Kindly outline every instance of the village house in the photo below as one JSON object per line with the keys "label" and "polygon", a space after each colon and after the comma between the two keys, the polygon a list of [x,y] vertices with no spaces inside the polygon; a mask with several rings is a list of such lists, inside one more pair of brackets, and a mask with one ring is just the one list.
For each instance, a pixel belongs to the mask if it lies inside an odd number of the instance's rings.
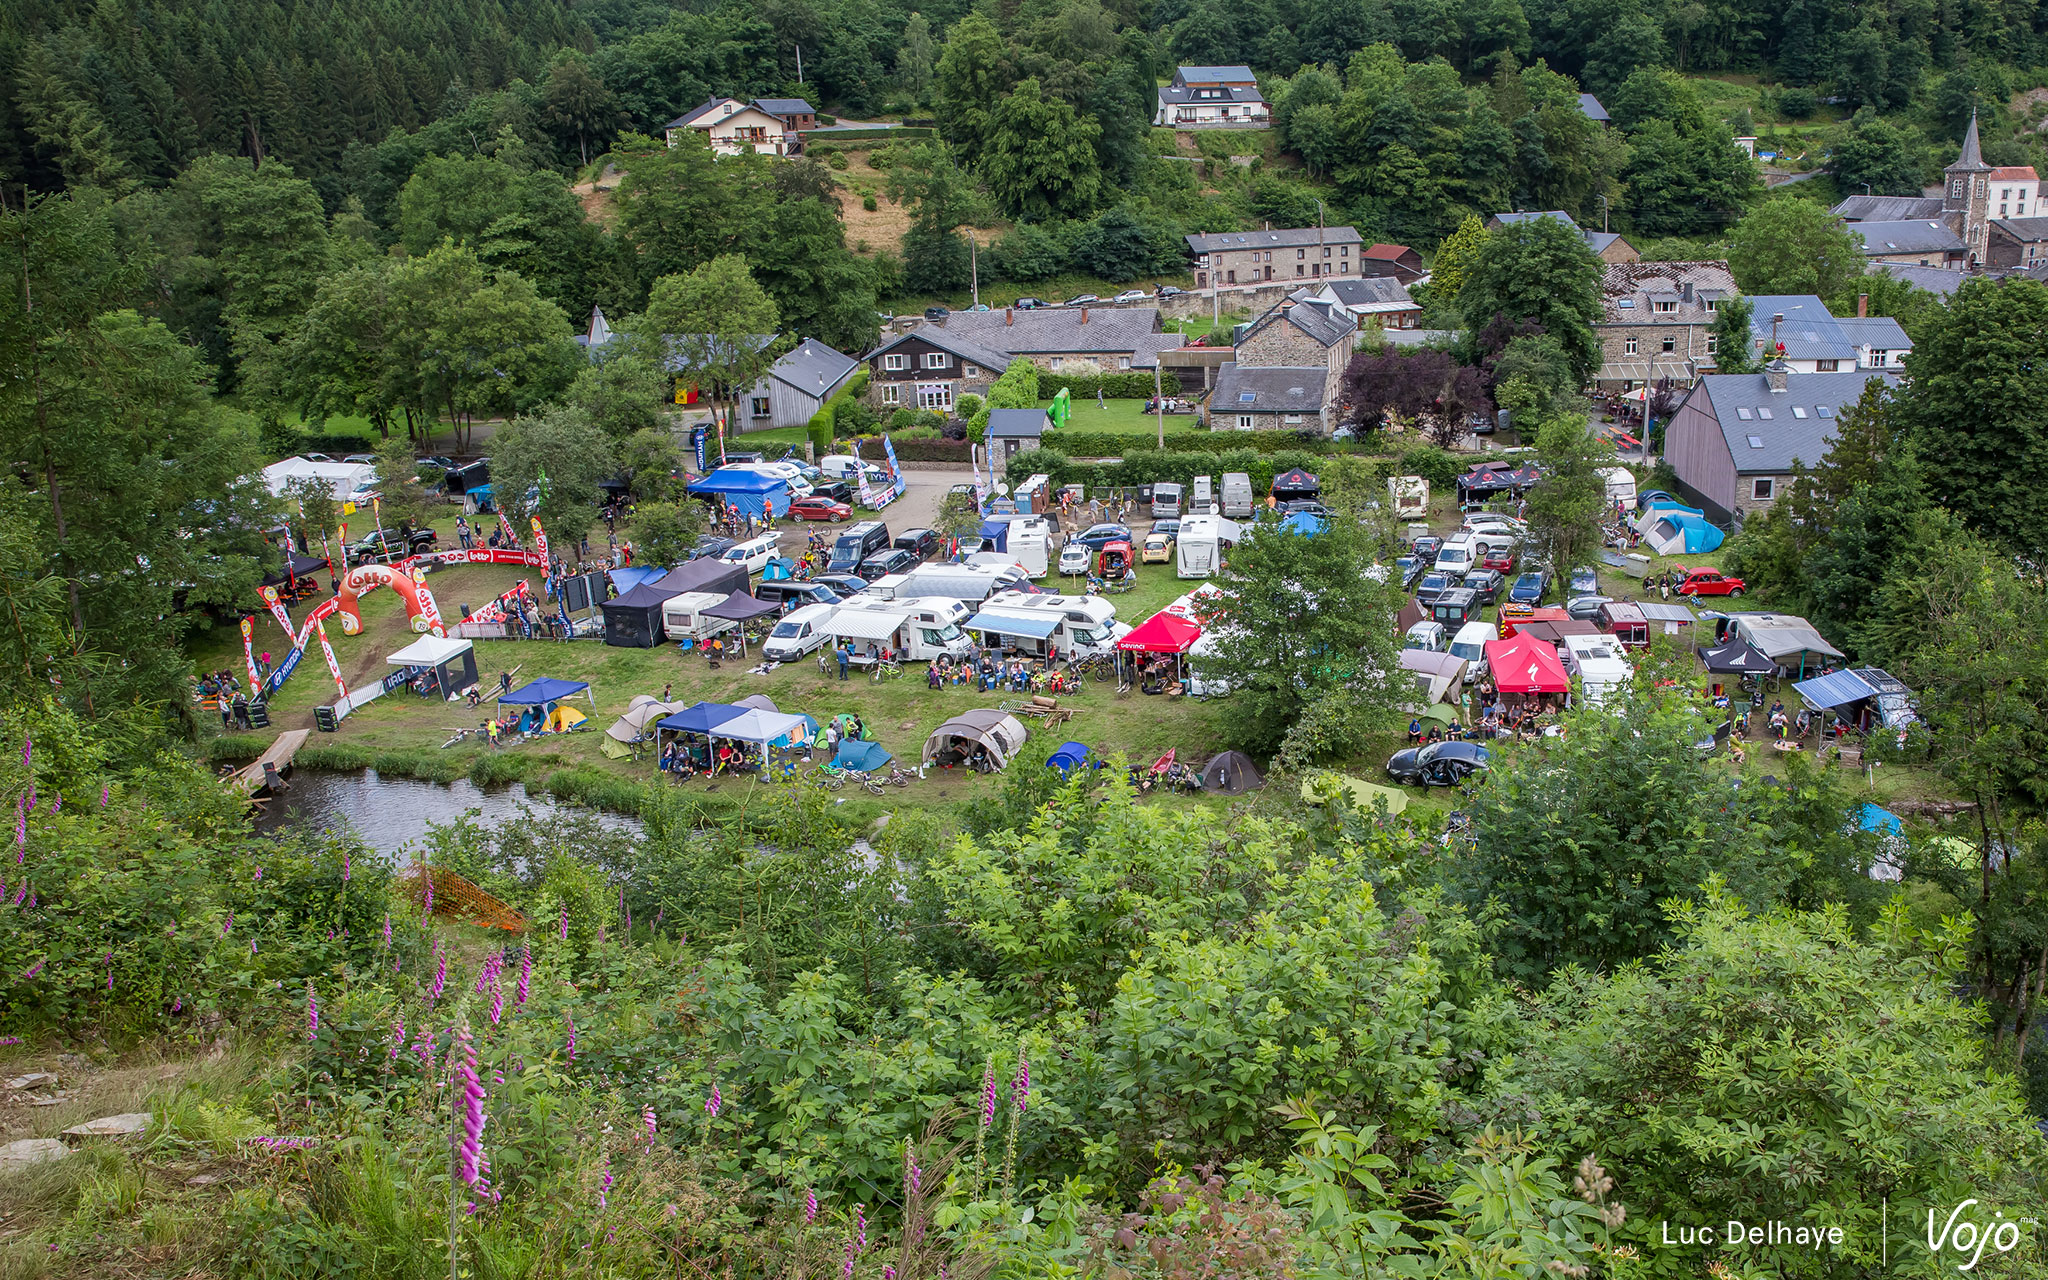
{"label": "village house", "polygon": [[1049,419],[1044,409],[990,409],[984,437],[989,449],[1004,462],[1022,452],[1039,448]]}
{"label": "village house", "polygon": [[1384,330],[1413,329],[1418,323],[1423,310],[1413,299],[1401,281],[1390,275],[1365,279],[1331,281],[1316,296],[1318,301],[1343,308],[1351,314],[1362,330],[1375,317]]}
{"label": "village house", "polygon": [[1192,256],[1197,292],[1211,293],[1319,280],[1326,276],[1357,278],[1365,274],[1388,274],[1382,271],[1364,272],[1360,269],[1362,237],[1350,226],[1274,230],[1269,226],[1260,231],[1193,234],[1184,237]]}
{"label": "village house", "polygon": [[1607,266],[1602,285],[1603,318],[1593,327],[1603,353],[1595,384],[1606,390],[1628,390],[1664,380],[1686,385],[1714,365],[1713,313],[1720,303],[1738,292],[1726,262],[1698,262],[1637,262]]}
{"label": "village house", "polygon": [[860,367],[861,363],[815,339],[804,339],[778,360],[758,383],[739,398],[741,410],[737,429],[742,432],[805,425]]}
{"label": "village house", "polygon": [[2038,267],[2048,262],[2048,215],[2021,218],[1998,219],[1991,222],[1987,244],[1987,267],[2006,270]]}
{"label": "village house", "polygon": [[885,413],[901,407],[932,410],[951,415],[962,394],[986,395],[991,383],[1005,370],[1011,356],[949,332],[942,326],[928,324],[885,340],[864,358],[872,374],[867,398]]}
{"label": "village house", "polygon": [[815,110],[802,99],[757,99],[750,102],[715,97],[663,126],[668,147],[674,148],[686,137],[703,136],[716,154],[737,155],[749,151],[762,155],[791,156],[802,154],[804,131],[817,128]]}
{"label": "village house", "polygon": [[1812,295],[1745,295],[1752,306],[1751,326],[1755,353],[1762,359],[1781,359],[1793,373],[1847,372],[1862,369],[1899,369],[1912,343],[1896,320],[1888,317],[1836,317],[1830,313],[1821,299]]}
{"label": "village house", "polygon": [[1244,65],[1178,67],[1170,84],[1157,90],[1154,126],[1181,129],[1218,128],[1266,128],[1270,123],[1270,108],[1259,92],[1255,75]]}
{"label": "village house", "polygon": [[1427,273],[1424,263],[1418,251],[1406,245],[1378,243],[1363,249],[1359,266],[1360,275],[1366,277],[1392,277],[1404,285],[1413,283]]}
{"label": "village house", "polygon": [[885,341],[864,358],[872,370],[870,399],[882,408],[905,406],[950,412],[962,393],[983,394],[1014,358],[1030,359],[1047,376],[1135,372],[1149,374],[1158,368],[1159,352],[1180,346],[1180,335],[1163,332],[1157,307],[1107,308],[1077,307],[951,313],[944,321],[925,323]]}
{"label": "village house", "polygon": [[1551,218],[1562,222],[1578,233],[1600,260],[1611,265],[1633,263],[1640,260],[1639,253],[1621,234],[1583,229],[1565,211],[1551,211],[1506,213],[1493,215],[1486,224],[1489,230],[1508,225],[1514,225],[1540,218]]}
{"label": "village house", "polygon": [[1896,374],[1876,371],[1797,373],[1785,361],[1773,361],[1763,372],[1754,374],[1711,374],[1701,378],[1677,410],[1666,431],[1664,454],[1676,475],[1681,489],[1715,520],[1740,519],[1769,508],[1791,481],[1795,460],[1810,467],[1826,455],[1840,412],[1858,401],[1873,378],[1895,387],[1899,380]]}
{"label": "village house", "polygon": [[1990,166],[1982,159],[1978,122],[1973,114],[1956,160],[1946,167],[1940,195],[1913,197],[1854,195],[1839,202],[1832,212],[1863,239],[1865,258],[1873,264],[1933,267],[1959,272],[1988,268],[2013,269],[2026,267],[2048,258],[2048,219],[2043,218],[2040,177],[2032,166]]}
{"label": "village house", "polygon": [[1234,345],[1234,360],[1219,366],[1208,417],[1213,430],[1315,429],[1327,435],[1339,410],[1342,374],[1355,349],[1359,324],[1346,308],[1302,289],[1239,329]]}

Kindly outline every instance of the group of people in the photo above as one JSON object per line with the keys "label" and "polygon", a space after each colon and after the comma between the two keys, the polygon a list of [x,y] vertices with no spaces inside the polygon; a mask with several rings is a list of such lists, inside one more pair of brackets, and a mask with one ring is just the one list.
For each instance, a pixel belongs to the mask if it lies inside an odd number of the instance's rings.
{"label": "group of people", "polygon": [[213,673],[202,675],[198,682],[198,690],[202,698],[211,698],[216,700],[224,731],[253,728],[249,698],[231,671],[223,669]]}
{"label": "group of people", "polygon": [[748,744],[719,739],[714,747],[710,739],[694,739],[687,742],[679,738],[672,738],[662,749],[659,768],[677,781],[692,777],[701,772],[714,776],[759,770],[762,762],[761,749]]}

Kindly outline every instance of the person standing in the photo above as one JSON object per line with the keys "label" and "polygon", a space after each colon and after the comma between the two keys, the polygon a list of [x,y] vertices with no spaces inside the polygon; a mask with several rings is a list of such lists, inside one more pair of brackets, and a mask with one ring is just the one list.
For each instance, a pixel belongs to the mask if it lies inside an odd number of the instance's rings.
{"label": "person standing", "polygon": [[465,516],[458,515],[455,526],[460,546],[463,550],[473,549],[473,534]]}
{"label": "person standing", "polygon": [[850,645],[836,648],[839,681],[843,682],[847,681],[851,656]]}

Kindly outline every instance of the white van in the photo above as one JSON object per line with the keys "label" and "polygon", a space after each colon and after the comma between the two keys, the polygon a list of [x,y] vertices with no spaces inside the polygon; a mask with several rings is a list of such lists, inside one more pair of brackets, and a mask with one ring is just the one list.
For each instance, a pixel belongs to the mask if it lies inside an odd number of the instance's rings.
{"label": "white van", "polygon": [[1447,539],[1439,550],[1432,567],[1436,571],[1460,577],[1469,570],[1477,567],[1483,553],[1473,535],[1461,532]]}
{"label": "white van", "polygon": [[721,603],[727,597],[723,594],[708,592],[688,592],[663,601],[663,626],[669,638],[703,640],[732,628],[737,625],[730,620],[705,617],[702,611]]}
{"label": "white van", "polygon": [[1188,510],[1191,515],[1218,515],[1218,506],[1215,495],[1213,478],[1207,475],[1194,476]]}
{"label": "white van", "polygon": [[1154,519],[1177,518],[1181,516],[1183,491],[1181,484],[1169,482],[1161,482],[1153,485],[1150,513]]}
{"label": "white van", "polygon": [[1445,628],[1441,623],[1426,620],[1415,624],[1408,629],[1403,644],[1403,649],[1419,649],[1431,652],[1445,652],[1448,642]]}
{"label": "white van", "polygon": [[[997,633],[1013,647],[1070,658],[1114,653],[1116,642],[1131,630],[1129,625],[1115,621],[1115,606],[1104,597],[1049,594],[1030,595],[1008,591],[993,595],[969,622],[970,629]],[[1039,636],[1001,631],[1003,618],[1031,619],[1055,624],[1050,634]],[[1016,644],[1019,639],[1039,644]]]}
{"label": "white van", "polygon": [[1587,705],[1600,706],[1617,692],[1626,689],[1634,675],[1634,668],[1622,655],[1624,650],[1614,636],[1602,634],[1591,636],[1564,636],[1564,664],[1569,672],[1579,679],[1581,696]]}
{"label": "white van", "polygon": [[1429,504],[1429,487],[1425,478],[1419,476],[1408,475],[1390,477],[1388,481],[1389,494],[1396,517],[1404,520],[1426,518]]}
{"label": "white van", "polygon": [[721,563],[740,566],[750,575],[759,574],[777,554],[779,545],[779,535],[768,532],[735,544],[719,557]]}
{"label": "white van", "polygon": [[1254,515],[1254,497],[1248,473],[1226,473],[1222,476],[1221,497],[1221,514],[1227,518],[1237,520],[1248,520]]}
{"label": "white van", "polygon": [[876,464],[847,455],[828,455],[819,460],[818,469],[826,478],[857,484],[857,477],[860,472],[865,472],[871,484],[880,484],[887,481],[886,471]]}
{"label": "white van", "polygon": [[1477,681],[1486,672],[1485,644],[1500,638],[1497,625],[1481,621],[1472,621],[1461,626],[1450,643],[1448,651],[1452,656],[1464,659],[1468,665],[1468,681]]}
{"label": "white van", "polygon": [[1216,515],[1189,516],[1183,522],[1176,541],[1177,575],[1181,579],[1210,577],[1220,569],[1225,551],[1234,544],[1240,534],[1239,525]]}
{"label": "white van", "polygon": [[766,659],[778,662],[792,662],[832,641],[830,621],[835,612],[835,606],[824,604],[811,604],[799,608],[786,615],[775,627],[763,645],[762,652]]}

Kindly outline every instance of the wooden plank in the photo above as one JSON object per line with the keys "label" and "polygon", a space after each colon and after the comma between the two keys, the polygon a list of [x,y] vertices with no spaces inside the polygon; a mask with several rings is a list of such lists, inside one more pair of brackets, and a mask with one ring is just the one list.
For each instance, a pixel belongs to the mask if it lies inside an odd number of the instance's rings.
{"label": "wooden plank", "polygon": [[274,765],[281,773],[289,767],[298,750],[304,745],[311,731],[306,729],[293,729],[280,734],[258,759],[229,776],[228,785],[246,795],[252,793],[263,785],[266,764]]}

